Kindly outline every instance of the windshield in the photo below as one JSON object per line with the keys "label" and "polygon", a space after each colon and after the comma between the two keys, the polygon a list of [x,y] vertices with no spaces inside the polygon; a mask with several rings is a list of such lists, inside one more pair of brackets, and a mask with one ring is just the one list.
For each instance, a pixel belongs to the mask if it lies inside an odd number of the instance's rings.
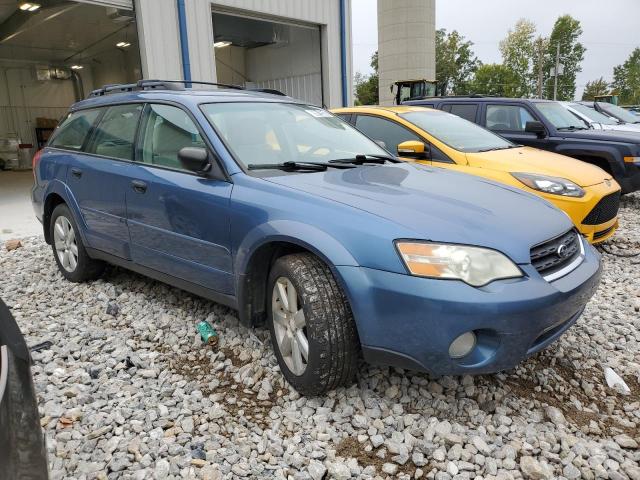
{"label": "windshield", "polygon": [[286,162],[322,162],[353,157],[357,155],[375,155],[390,156],[380,146],[339,118],[322,109],[313,106],[289,103],[249,102],[236,103],[215,103],[202,105],[202,109],[213,126],[221,136],[238,161],[245,167],[263,165],[278,164]]}
{"label": "windshield", "polygon": [[580,113],[592,121],[602,124],[609,125],[616,125],[618,122],[607,116],[595,110],[595,109],[582,104],[574,103],[570,103],[569,106],[576,111]]}
{"label": "windshield", "polygon": [[414,124],[445,144],[461,152],[475,152],[511,148],[515,145],[501,137],[463,118],[448,113],[436,111],[415,111],[399,115],[401,117]]}
{"label": "windshield", "polygon": [[597,105],[607,114],[609,114],[627,123],[640,123],[640,121],[637,116],[626,110],[616,105],[604,102],[597,102]]}
{"label": "windshield", "polygon": [[587,129],[588,125],[582,120],[577,117],[559,103],[555,102],[540,102],[535,104],[538,109],[554,127],[560,130],[565,129]]}

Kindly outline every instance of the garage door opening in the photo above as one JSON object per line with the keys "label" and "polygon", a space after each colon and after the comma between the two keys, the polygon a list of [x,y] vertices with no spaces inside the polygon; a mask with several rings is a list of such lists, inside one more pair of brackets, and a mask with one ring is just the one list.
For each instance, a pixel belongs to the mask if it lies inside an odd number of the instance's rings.
{"label": "garage door opening", "polygon": [[242,85],[251,88],[275,89],[291,96],[319,106],[323,105],[321,42],[320,26],[291,24],[257,18],[213,12],[214,44],[217,82]]}
{"label": "garage door opening", "polygon": [[[135,82],[142,76],[134,10],[89,4],[84,2],[56,0],[40,0],[30,3],[12,0],[0,2],[0,168],[11,169],[30,168],[30,160],[37,149],[43,146],[59,120],[71,104],[87,96],[90,91],[105,84]],[[38,5],[33,11],[25,5]]]}

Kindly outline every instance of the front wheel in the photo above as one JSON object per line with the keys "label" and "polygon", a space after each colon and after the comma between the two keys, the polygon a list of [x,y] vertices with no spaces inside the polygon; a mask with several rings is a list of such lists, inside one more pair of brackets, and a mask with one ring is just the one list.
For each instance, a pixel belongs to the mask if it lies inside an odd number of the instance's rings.
{"label": "front wheel", "polygon": [[359,355],[359,342],[354,320],[346,297],[327,266],[316,256],[304,253],[283,256],[274,263],[269,276],[269,295],[268,302],[269,324],[273,346],[280,367],[287,381],[300,393],[311,396],[325,393],[339,386],[351,384],[356,374]]}
{"label": "front wheel", "polygon": [[50,224],[50,236],[55,260],[59,270],[67,280],[74,282],[82,282],[96,279],[104,272],[104,263],[89,257],[79,235],[77,226],[69,209],[65,204],[59,204],[52,213]]}

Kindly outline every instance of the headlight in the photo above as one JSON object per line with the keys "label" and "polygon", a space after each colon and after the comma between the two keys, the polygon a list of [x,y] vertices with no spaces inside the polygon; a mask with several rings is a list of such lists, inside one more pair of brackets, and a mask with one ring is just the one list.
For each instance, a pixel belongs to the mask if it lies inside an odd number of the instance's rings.
{"label": "headlight", "polygon": [[585,194],[584,190],[573,182],[567,179],[536,174],[528,173],[511,173],[515,178],[527,186],[535,190],[551,194],[574,197],[583,197]]}
{"label": "headlight", "polygon": [[624,157],[624,162],[627,163],[632,163],[636,165],[640,165],[640,156],[632,156],[628,157]]}
{"label": "headlight", "polygon": [[495,280],[522,276],[522,272],[513,262],[500,252],[483,248],[460,245],[419,242],[401,241],[396,243],[399,252],[407,268],[412,275],[442,279],[457,279],[477,287],[485,285]]}

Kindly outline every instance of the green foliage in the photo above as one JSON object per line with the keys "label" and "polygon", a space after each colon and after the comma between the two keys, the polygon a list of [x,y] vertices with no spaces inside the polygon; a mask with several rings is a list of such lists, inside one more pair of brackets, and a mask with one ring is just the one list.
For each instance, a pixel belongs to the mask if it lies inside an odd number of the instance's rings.
{"label": "green foliage", "polygon": [[578,40],[582,32],[580,22],[569,15],[564,15],[557,18],[549,38],[544,61],[544,74],[546,79],[544,91],[546,98],[553,98],[553,79],[550,75],[551,68],[555,67],[556,51],[557,45],[560,45],[560,62],[564,67],[564,73],[558,77],[558,100],[570,100],[574,98],[576,87],[576,75],[582,70],[580,65],[584,57],[586,49]]}
{"label": "green foliage", "polygon": [[378,53],[377,51],[372,55],[370,64],[374,71],[375,72],[369,75],[364,75],[357,71],[354,77],[355,91],[355,105],[377,105],[379,102],[379,89],[378,60]]}
{"label": "green foliage", "polygon": [[[509,86],[510,96],[519,97],[529,97],[535,95],[537,82],[537,62],[538,52],[535,38],[536,28],[534,23],[525,19],[520,19],[516,24],[514,29],[509,31],[506,38],[500,42],[499,48],[502,55],[504,68],[511,72],[509,76],[511,82],[514,82]],[[507,70],[501,70],[500,74],[504,76]],[[494,70],[494,74],[499,72]]]}
{"label": "green foliage", "polygon": [[456,94],[460,95],[469,93],[469,83],[474,73],[480,64],[472,49],[473,42],[468,41],[455,30],[449,33],[444,29],[440,29],[436,31],[436,81],[438,85],[438,90],[443,94]]}
{"label": "green foliage", "polygon": [[520,96],[520,92],[521,84],[518,77],[511,68],[500,64],[484,64],[477,68],[474,77],[469,86],[471,93],[509,97],[515,97]]}
{"label": "green foliage", "polygon": [[619,96],[619,103],[624,104],[630,104],[635,105],[640,104],[640,48],[635,48],[623,65],[617,65],[614,69],[614,80],[612,85]]}
{"label": "green foliage", "polygon": [[609,84],[601,76],[599,79],[587,82],[584,91],[582,95],[582,100],[589,101],[593,101],[595,98],[595,96],[602,95],[607,95],[610,91]]}

